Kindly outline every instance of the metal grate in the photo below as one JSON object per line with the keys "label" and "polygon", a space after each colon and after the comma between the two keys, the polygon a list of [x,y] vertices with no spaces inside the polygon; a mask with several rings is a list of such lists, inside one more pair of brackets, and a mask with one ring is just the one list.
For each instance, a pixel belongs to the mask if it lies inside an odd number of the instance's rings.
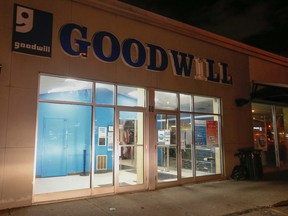
{"label": "metal grate", "polygon": [[96,169],[99,170],[107,170],[107,155],[97,155],[96,158],[96,162],[97,160],[96,165]]}

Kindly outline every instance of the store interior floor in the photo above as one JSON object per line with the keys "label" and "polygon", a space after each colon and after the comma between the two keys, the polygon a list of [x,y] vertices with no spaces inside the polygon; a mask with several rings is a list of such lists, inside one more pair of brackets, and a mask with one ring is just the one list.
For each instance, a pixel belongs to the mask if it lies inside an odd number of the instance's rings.
{"label": "store interior floor", "polygon": [[[90,188],[90,175],[81,175],[72,175],[55,177],[43,178],[35,178],[34,194],[43,194],[47,193],[65,191]],[[94,188],[108,186],[112,186],[113,184],[112,172],[108,172],[104,173],[99,173],[94,175]],[[135,185],[138,183],[136,182],[137,176],[134,170],[123,170],[119,172],[119,184],[126,185]],[[164,169],[160,169],[158,172],[158,182],[176,181],[177,177],[177,171],[172,169],[168,171]],[[191,170],[182,169],[182,176],[186,178],[188,177],[192,177]],[[209,175],[210,173],[205,172],[197,171],[197,176]]]}

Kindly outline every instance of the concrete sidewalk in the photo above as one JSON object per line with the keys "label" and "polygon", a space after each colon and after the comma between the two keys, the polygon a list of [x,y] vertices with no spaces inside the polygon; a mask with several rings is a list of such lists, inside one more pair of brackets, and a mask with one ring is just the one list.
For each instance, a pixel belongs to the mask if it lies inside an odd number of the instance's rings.
{"label": "concrete sidewalk", "polygon": [[[287,201],[288,199],[288,183],[287,179],[270,179],[268,178],[261,181],[238,181],[230,180],[187,185],[153,191],[124,194],[101,197],[58,203],[41,205],[29,207],[0,211],[0,216],[81,216],[140,216],[144,215],[151,216],[186,216],[190,215],[197,216],[214,216],[221,215],[230,216],[243,215],[247,216],[270,215],[288,215]],[[277,207],[272,205],[280,202],[285,203]]]}

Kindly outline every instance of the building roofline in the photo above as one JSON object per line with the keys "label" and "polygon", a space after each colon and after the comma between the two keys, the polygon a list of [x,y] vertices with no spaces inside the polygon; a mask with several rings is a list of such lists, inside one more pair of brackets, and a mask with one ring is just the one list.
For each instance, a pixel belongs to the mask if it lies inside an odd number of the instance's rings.
{"label": "building roofline", "polygon": [[121,2],[117,0],[72,0],[72,1],[102,10],[147,24],[167,30],[190,37],[196,39],[200,40],[204,42],[219,46],[245,54],[249,56],[258,58],[278,64],[285,66],[288,66],[288,58],[266,51],[260,49],[216,34],[207,31],[184,23],[177,21],[131,5]]}

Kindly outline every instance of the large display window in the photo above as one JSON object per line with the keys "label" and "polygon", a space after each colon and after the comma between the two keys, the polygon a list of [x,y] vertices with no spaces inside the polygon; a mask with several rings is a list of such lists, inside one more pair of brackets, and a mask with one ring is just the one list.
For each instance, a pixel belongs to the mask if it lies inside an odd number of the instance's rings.
{"label": "large display window", "polygon": [[[199,176],[221,174],[222,172],[221,140],[221,120],[220,99],[216,98],[199,96],[191,96],[193,103],[192,112],[183,112],[186,110],[181,110],[181,120],[184,124],[181,132],[183,135],[181,136],[182,158],[182,173],[187,173],[182,177]],[[182,100],[183,103],[191,102]],[[186,171],[190,169],[190,173]]]}
{"label": "large display window", "polygon": [[89,173],[91,156],[90,158],[91,138],[91,106],[66,104],[49,103],[43,102],[39,104],[37,156],[36,169],[36,178],[34,191],[36,194],[70,190],[89,188],[90,186],[90,180]]}
{"label": "large display window", "polygon": [[[125,187],[134,186],[135,188],[145,184],[145,167],[145,121],[148,117],[147,110],[147,96],[145,88],[104,83],[60,77],[41,75],[40,80],[38,114],[38,126],[34,189],[34,194],[43,194],[83,189],[92,189],[104,191],[109,188],[108,192],[126,191]],[[157,182],[171,182],[194,177],[222,174],[221,138],[221,120],[220,99],[172,92],[159,91],[155,92],[154,102],[155,110],[155,116],[157,131],[156,135],[157,145],[155,153],[157,160]]]}
{"label": "large display window", "polygon": [[[116,191],[118,187],[133,185],[144,185],[144,125],[146,101],[146,92],[144,88],[117,85],[70,78],[45,75],[40,75],[38,113],[38,122],[34,190],[34,195],[83,189],[113,188],[107,192]],[[115,135],[119,136],[116,143]]]}
{"label": "large display window", "polygon": [[221,152],[220,137],[219,116],[215,115],[202,115],[196,114],[194,123],[195,133],[195,146],[196,168],[196,175],[199,176],[215,174],[221,174]]}
{"label": "large display window", "polygon": [[213,175],[222,173],[221,134],[221,118],[220,99],[216,98],[191,95],[160,91],[155,91],[155,101],[157,128],[158,133],[157,142],[157,162],[158,182],[176,181],[179,178],[189,178],[197,176],[202,176]]}
{"label": "large display window", "polygon": [[262,162],[264,169],[269,169],[269,167],[288,167],[288,108],[286,107],[266,104],[256,103],[252,103],[253,129],[254,141],[254,145],[255,149],[261,150],[261,156]]}

